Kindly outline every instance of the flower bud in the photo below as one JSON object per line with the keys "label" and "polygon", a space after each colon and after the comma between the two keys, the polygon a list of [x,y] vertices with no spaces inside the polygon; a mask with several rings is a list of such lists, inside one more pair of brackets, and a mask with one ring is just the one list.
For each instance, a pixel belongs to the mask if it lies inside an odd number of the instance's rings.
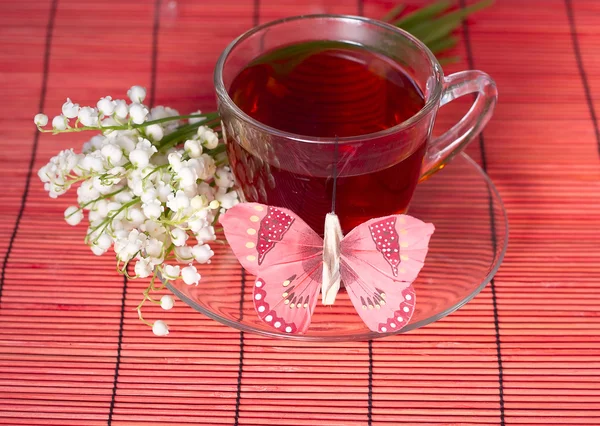
{"label": "flower bud", "polygon": [[128,90],[127,94],[133,103],[142,103],[144,100],[146,96],[146,90],[144,87],[138,86],[133,86]]}
{"label": "flower bud", "polygon": [[164,321],[160,320],[156,320],[158,321],[155,321],[152,327],[152,330],[155,335],[160,336],[165,336],[169,334],[169,330],[167,325]]}
{"label": "flower bud", "polygon": [[34,122],[36,125],[37,126],[42,127],[47,125],[48,123],[48,116],[44,115],[46,114],[38,113],[40,114],[36,114],[34,118]]}
{"label": "flower bud", "polygon": [[174,304],[174,300],[172,296],[168,295],[164,295],[160,300],[161,306],[164,310],[169,310],[173,308]]}

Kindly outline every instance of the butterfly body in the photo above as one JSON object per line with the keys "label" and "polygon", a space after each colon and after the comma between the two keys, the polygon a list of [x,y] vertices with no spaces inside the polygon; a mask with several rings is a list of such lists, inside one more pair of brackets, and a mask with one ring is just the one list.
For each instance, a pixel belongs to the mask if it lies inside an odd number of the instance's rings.
{"label": "butterfly body", "polygon": [[253,293],[253,300],[256,311],[263,322],[283,333],[304,333],[310,324],[320,293],[324,305],[333,304],[342,282],[357,312],[368,328],[381,334],[396,331],[407,325],[414,310],[416,297],[412,285],[423,265],[430,237],[434,230],[433,226],[407,215],[395,215],[370,220],[358,226],[343,237],[338,217],[332,213],[325,218],[325,237],[321,238],[294,213],[286,209],[254,203],[241,203],[230,209],[221,219],[226,237],[234,253],[244,268],[256,277]]}
{"label": "butterfly body", "polygon": [[340,264],[341,252],[341,243],[343,236],[339,219],[335,213],[330,213],[326,215],[324,231],[323,256],[323,270],[321,291],[322,303],[325,305],[332,305],[341,286]]}

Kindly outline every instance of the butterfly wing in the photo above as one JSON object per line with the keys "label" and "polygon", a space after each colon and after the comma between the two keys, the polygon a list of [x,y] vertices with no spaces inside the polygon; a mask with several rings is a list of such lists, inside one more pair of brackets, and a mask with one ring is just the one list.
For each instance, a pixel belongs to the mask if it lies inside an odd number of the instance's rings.
{"label": "butterfly wing", "polygon": [[350,298],[357,311],[367,326],[374,331],[384,333],[398,330],[407,325],[414,311],[416,297],[412,284],[423,266],[428,249],[429,240],[434,230],[434,226],[407,215],[395,215],[367,221],[351,231],[341,242],[341,276]]}
{"label": "butterfly wing", "polygon": [[244,268],[257,277],[254,285],[253,302],[258,315],[263,321],[279,331],[290,333],[304,333],[308,327],[317,302],[321,282],[323,241],[306,223],[295,214],[287,209],[254,203],[241,203],[228,210],[221,218],[225,235],[234,253]]}

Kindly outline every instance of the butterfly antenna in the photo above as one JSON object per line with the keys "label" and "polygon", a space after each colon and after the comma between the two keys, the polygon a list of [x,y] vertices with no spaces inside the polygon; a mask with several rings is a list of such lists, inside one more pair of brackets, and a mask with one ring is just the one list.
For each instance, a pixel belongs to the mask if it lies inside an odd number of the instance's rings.
{"label": "butterfly antenna", "polygon": [[337,182],[338,173],[337,169],[337,165],[339,158],[339,150],[338,137],[336,134],[335,139],[334,151],[333,172],[333,179],[332,202],[332,210],[331,208],[332,213],[335,213],[336,204]]}

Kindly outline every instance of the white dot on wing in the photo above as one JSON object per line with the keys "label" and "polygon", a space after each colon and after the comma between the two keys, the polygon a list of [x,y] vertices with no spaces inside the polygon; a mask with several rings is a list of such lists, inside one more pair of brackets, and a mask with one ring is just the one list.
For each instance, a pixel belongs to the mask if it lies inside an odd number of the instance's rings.
{"label": "white dot on wing", "polygon": [[264,312],[266,308],[264,307],[266,306],[259,306],[258,309],[258,311],[262,313],[263,312]]}
{"label": "white dot on wing", "polygon": [[409,308],[408,307],[404,307],[403,310],[405,312],[409,312]]}
{"label": "white dot on wing", "polygon": [[277,320],[274,324],[275,329],[276,328],[279,328],[281,325],[282,324],[278,321]]}
{"label": "white dot on wing", "polygon": [[262,295],[260,294],[256,294],[255,297],[256,300],[260,300],[262,299]]}
{"label": "white dot on wing", "polygon": [[265,321],[269,322],[274,318],[270,315],[267,315],[265,318]]}
{"label": "white dot on wing", "polygon": [[289,333],[290,332],[292,331],[292,328],[289,326],[288,325],[285,329],[285,331]]}

